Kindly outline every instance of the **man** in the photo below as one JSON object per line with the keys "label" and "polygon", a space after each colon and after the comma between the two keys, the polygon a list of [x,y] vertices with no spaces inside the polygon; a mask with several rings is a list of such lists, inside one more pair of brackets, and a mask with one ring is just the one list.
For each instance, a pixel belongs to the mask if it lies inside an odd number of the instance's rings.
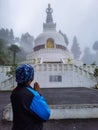
{"label": "man", "polygon": [[17,86],[13,91],[11,95],[11,101],[13,113],[13,125],[12,130],[42,130],[43,128],[43,122],[49,120],[50,112],[50,110],[45,100],[42,99],[44,99],[39,93],[39,85],[36,81],[34,84],[34,90],[30,85],[31,83],[34,79],[34,70],[32,66],[27,64],[25,64],[17,67],[16,72],[16,78]]}

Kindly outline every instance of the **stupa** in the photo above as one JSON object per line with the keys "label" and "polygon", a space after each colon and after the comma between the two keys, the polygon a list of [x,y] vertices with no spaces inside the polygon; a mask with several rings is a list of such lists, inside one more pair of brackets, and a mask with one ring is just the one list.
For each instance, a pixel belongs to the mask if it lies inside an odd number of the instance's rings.
{"label": "stupa", "polygon": [[52,13],[53,13],[53,9],[51,8],[50,4],[48,4],[48,8],[46,10],[46,21],[47,22],[43,23],[43,32],[39,34],[36,38],[34,42],[34,47],[32,52],[27,55],[26,59],[27,60],[21,63],[21,64],[25,63],[30,64],[33,66],[34,66],[35,72],[35,81],[37,81],[40,83],[41,87],[49,88],[54,87],[80,87],[84,86],[88,87],[92,87],[95,83],[93,75],[93,69],[91,68],[84,68],[83,65],[82,61],[76,60],[73,58],[73,54],[69,51],[68,50],[67,46],[64,40],[64,38],[56,29],[56,23],[54,23]]}

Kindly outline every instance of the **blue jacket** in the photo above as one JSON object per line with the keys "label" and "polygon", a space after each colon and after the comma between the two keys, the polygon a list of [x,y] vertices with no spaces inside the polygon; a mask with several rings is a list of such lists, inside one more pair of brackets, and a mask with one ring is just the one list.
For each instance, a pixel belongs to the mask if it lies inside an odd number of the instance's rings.
{"label": "blue jacket", "polygon": [[[36,112],[40,110],[44,112],[42,108],[43,108],[43,106],[41,107],[42,106],[36,104],[36,99],[35,97],[37,97],[37,99],[42,98],[44,98],[37,93],[39,92],[35,92],[35,90],[29,86],[28,87],[21,85],[20,85],[16,87],[13,91],[11,95],[11,99],[13,114],[13,126],[12,130],[42,130],[43,128],[43,122],[47,121],[49,119],[50,113],[50,109],[48,107],[47,102],[45,108],[46,109],[48,109],[48,112],[47,110],[48,116],[39,112]],[[34,107],[36,105],[38,106],[38,109]]]}

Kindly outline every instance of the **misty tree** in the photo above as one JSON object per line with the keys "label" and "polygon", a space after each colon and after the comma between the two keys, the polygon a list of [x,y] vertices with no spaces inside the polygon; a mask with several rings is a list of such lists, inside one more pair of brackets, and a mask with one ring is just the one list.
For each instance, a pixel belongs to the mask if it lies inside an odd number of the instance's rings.
{"label": "misty tree", "polygon": [[12,45],[14,42],[14,34],[12,29],[10,29],[9,36],[9,41]]}
{"label": "misty tree", "polygon": [[80,59],[84,62],[82,63],[89,65],[95,63],[95,55],[91,53],[89,46],[88,48],[87,46],[84,50],[83,57]]}
{"label": "misty tree", "polygon": [[14,41],[16,42],[14,43],[20,43],[20,38],[19,37],[15,37]]}
{"label": "misty tree", "polygon": [[79,58],[81,54],[81,52],[78,41],[77,42],[77,38],[78,37],[74,36],[73,41],[72,48],[71,46],[71,51],[73,54],[75,59],[79,59]]}
{"label": "misty tree", "polygon": [[2,38],[3,39],[6,35],[6,30],[3,28],[1,28],[0,31],[0,38]]}
{"label": "misty tree", "polygon": [[96,81],[97,85],[96,83],[95,88],[97,88],[98,90],[98,67],[96,67],[94,71],[94,76],[96,79]]}
{"label": "misty tree", "polygon": [[98,54],[98,41],[95,41],[94,45],[93,43],[93,50],[95,50]]}
{"label": "misty tree", "polygon": [[4,39],[0,39],[0,65],[5,65],[9,64],[10,60],[10,57],[8,53],[7,47],[6,43],[7,44],[5,40]]}
{"label": "misty tree", "polygon": [[20,50],[21,51],[19,47],[16,45],[12,44],[9,48],[9,51],[10,49],[13,53],[13,65],[17,64],[16,63],[16,52],[17,54]]}
{"label": "misty tree", "polygon": [[66,34],[62,33],[60,29],[59,32],[63,37],[66,44],[67,46],[69,43],[69,42]]}
{"label": "misty tree", "polygon": [[0,37],[4,39],[8,42],[9,36],[9,30],[7,29],[3,29],[3,28],[0,30],[1,34],[0,32]]}
{"label": "misty tree", "polygon": [[[12,46],[10,45],[13,45],[15,43],[19,43],[20,45],[20,38],[19,37],[15,37],[13,31],[13,29],[9,29],[5,28],[7,29],[1,28],[0,31],[0,65],[12,65],[12,57],[13,59],[12,51],[8,49]],[[16,62],[20,62],[25,59],[26,55],[26,53],[23,49],[19,47],[21,50],[22,51],[16,52],[15,56],[16,58]],[[31,49],[33,47],[30,46],[29,48]],[[29,38],[26,39],[30,39],[28,41],[31,39]],[[24,45],[25,47],[25,44]]]}
{"label": "misty tree", "polygon": [[96,53],[95,60],[97,65],[98,63],[98,41],[95,41],[93,45],[93,50],[97,52]]}
{"label": "misty tree", "polygon": [[17,55],[17,60],[16,58],[17,62],[21,62],[25,60],[26,60],[26,56],[27,54],[24,50],[23,48],[19,48],[22,50],[18,52]]}
{"label": "misty tree", "polygon": [[8,30],[10,29],[6,29],[2,28],[0,30],[0,38],[5,40],[7,43],[7,44],[11,44],[14,43],[14,34],[12,29]]}
{"label": "misty tree", "polygon": [[33,50],[33,45],[34,37],[29,34],[30,33],[24,33],[26,34],[22,34],[20,42],[22,48],[23,46],[23,49],[27,52],[29,52]]}
{"label": "misty tree", "polygon": [[4,39],[0,39],[0,50],[5,49],[6,45],[6,41]]}
{"label": "misty tree", "polygon": [[5,63],[5,58],[4,60],[5,56],[4,49],[5,45],[5,41],[2,39],[0,39],[0,65],[4,65]]}

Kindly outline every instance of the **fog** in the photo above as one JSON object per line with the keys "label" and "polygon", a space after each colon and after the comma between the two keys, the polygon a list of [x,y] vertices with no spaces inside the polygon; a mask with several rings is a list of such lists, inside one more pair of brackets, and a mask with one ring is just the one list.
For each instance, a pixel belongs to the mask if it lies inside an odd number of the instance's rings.
{"label": "fog", "polygon": [[48,3],[50,3],[52,8],[53,8],[53,19],[57,24],[57,31],[61,30],[62,32],[66,34],[69,40],[70,46],[72,43],[73,37],[76,35],[82,50],[87,46],[91,48],[92,50],[92,46],[94,42],[98,40],[98,10],[97,6],[98,4],[98,0],[0,0],[0,28],[8,28],[8,29],[12,28],[15,36],[21,36],[22,33],[28,32],[36,38],[37,35],[42,32],[43,27],[42,26],[46,19],[46,15],[45,11],[48,5]]}

